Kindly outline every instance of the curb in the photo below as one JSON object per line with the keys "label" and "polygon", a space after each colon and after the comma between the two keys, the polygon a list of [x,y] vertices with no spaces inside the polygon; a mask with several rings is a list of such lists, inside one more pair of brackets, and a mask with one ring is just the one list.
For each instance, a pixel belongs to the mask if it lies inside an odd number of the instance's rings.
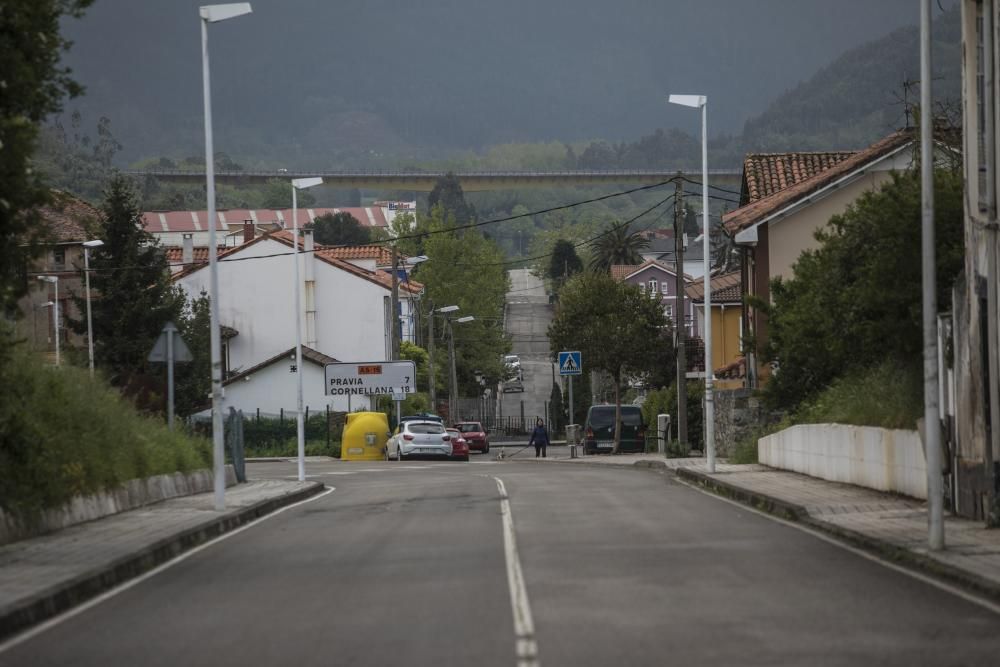
{"label": "curb", "polygon": [[177,556],[187,550],[284,507],[320,493],[325,487],[323,483],[311,481],[310,486],[273,498],[262,500],[254,504],[205,521],[170,537],[164,538],[136,552],[120,558],[20,601],[0,612],[0,641],[43,621],[51,618],[83,602],[117,586]]}
{"label": "curb", "polygon": [[898,566],[957,586],[995,602],[1000,602],[1000,584],[974,573],[937,560],[932,557],[850,529],[818,519],[809,514],[805,507],[734,485],[691,469],[680,468],[676,470],[677,476],[715,493],[787,520],[798,522]]}

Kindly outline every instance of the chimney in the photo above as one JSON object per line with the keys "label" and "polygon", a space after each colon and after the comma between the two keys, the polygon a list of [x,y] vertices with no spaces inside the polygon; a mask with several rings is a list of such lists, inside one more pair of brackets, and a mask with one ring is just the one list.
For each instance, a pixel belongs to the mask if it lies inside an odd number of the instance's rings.
{"label": "chimney", "polygon": [[193,233],[183,233],[182,252],[182,263],[185,265],[189,265],[193,263]]}
{"label": "chimney", "polygon": [[300,230],[303,236],[302,243],[302,261],[304,269],[306,344],[313,349],[317,349],[316,314],[316,295],[314,245],[313,228],[307,228]]}
{"label": "chimney", "polygon": [[244,220],[243,227],[243,243],[247,243],[253,241],[255,237],[255,226],[252,220]]}

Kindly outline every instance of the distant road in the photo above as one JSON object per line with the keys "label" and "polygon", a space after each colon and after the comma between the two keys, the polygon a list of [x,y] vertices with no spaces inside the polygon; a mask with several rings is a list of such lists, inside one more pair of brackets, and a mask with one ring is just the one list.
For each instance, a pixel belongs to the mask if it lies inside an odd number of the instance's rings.
{"label": "distant road", "polygon": [[502,395],[500,405],[501,417],[520,417],[522,412],[529,426],[537,416],[545,417],[545,403],[549,400],[552,387],[552,366],[547,330],[552,318],[552,308],[548,301],[543,282],[527,269],[510,270],[511,290],[507,295],[506,331],[512,338],[512,352],[521,358],[524,392],[507,393]]}
{"label": "distant road", "polygon": [[[701,170],[660,169],[656,170],[578,170],[556,171],[502,171],[460,172],[455,174],[465,191],[485,191],[542,187],[546,188],[585,185],[618,184],[654,184],[668,180],[679,173],[692,180],[701,181]],[[215,171],[216,182],[237,183],[264,182],[275,179],[286,179],[310,177],[322,177],[326,185],[337,188],[364,188],[430,192],[444,171],[384,171],[370,170],[330,171],[277,170],[257,171],[223,171]],[[168,169],[126,170],[126,174],[140,178],[152,177],[159,180],[181,182],[202,182],[206,179],[203,171]],[[719,181],[733,185],[742,174],[739,169],[710,170],[710,181]]]}

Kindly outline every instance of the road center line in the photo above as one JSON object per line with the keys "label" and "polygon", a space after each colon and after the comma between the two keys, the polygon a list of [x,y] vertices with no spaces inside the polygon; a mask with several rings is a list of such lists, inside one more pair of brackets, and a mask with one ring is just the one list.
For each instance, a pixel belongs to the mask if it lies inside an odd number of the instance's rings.
{"label": "road center line", "polygon": [[539,667],[538,652],[529,600],[521,568],[509,499],[504,483],[500,478],[494,476],[500,495],[501,509],[504,537],[505,556],[515,632],[516,636],[515,647],[517,659],[517,667]]}

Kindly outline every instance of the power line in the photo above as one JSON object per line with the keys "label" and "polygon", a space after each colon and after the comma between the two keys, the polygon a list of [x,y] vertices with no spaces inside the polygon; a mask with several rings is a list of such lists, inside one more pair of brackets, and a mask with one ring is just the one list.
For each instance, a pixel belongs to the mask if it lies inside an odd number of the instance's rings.
{"label": "power line", "polygon": [[[709,188],[712,189],[718,190],[725,193],[734,194],[738,196],[742,196],[741,192],[728,189],[715,185],[709,184]],[[702,182],[691,179],[682,175],[677,177],[690,184],[701,186]]]}

